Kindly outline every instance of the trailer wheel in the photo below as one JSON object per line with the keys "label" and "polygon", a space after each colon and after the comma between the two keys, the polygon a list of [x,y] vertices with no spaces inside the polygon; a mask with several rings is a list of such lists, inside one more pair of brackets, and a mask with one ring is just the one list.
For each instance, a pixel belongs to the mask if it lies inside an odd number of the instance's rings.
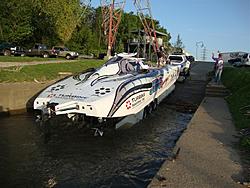
{"label": "trailer wheel", "polygon": [[153,111],[156,110],[156,109],[158,105],[156,98],[151,104],[151,107]]}
{"label": "trailer wheel", "polygon": [[65,58],[68,60],[71,59],[71,55],[69,54],[67,54]]}
{"label": "trailer wheel", "polygon": [[9,50],[4,50],[4,54],[3,52],[4,56],[10,56],[11,55],[11,51]]}
{"label": "trailer wheel", "polygon": [[143,114],[143,119],[146,119],[149,115],[149,109],[147,105],[144,109]]}

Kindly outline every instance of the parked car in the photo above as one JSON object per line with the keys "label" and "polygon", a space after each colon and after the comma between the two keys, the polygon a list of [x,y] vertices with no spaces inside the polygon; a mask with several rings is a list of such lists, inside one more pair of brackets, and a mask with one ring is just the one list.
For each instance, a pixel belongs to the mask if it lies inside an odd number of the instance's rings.
{"label": "parked car", "polygon": [[11,55],[18,56],[25,56],[25,52],[24,48],[23,48],[19,46],[14,46],[16,47],[12,47],[10,48],[11,52]]}
{"label": "parked car", "polygon": [[15,46],[9,43],[5,42],[3,43],[1,43],[0,46],[0,54],[4,55],[5,56],[10,56],[11,54],[11,48]]}
{"label": "parked car", "polygon": [[238,62],[241,62],[241,58],[239,57],[235,58],[233,58],[228,60],[228,64],[229,63],[233,65]]}
{"label": "parked car", "polygon": [[56,57],[57,56],[57,52],[54,50],[47,49],[47,46],[43,44],[35,44],[33,48],[25,51],[25,55],[28,56],[40,56],[44,58],[52,57]]}
{"label": "parked car", "polygon": [[250,53],[245,53],[239,60],[239,61],[234,62],[233,65],[234,66],[238,67],[243,66],[250,66]]}
{"label": "parked car", "polygon": [[63,57],[67,59],[74,59],[78,57],[80,55],[76,52],[72,51],[71,52],[68,48],[59,46],[55,46],[51,49],[54,50],[56,52],[58,57]]}
{"label": "parked car", "polygon": [[186,59],[190,62],[194,62],[195,60],[196,59],[192,56],[186,56]]}
{"label": "parked car", "polygon": [[190,61],[188,61],[185,55],[177,55],[175,52],[175,55],[169,55],[167,61],[170,62],[171,65],[176,65],[176,66],[180,65],[181,66],[180,73],[180,77],[184,78],[183,79],[183,82],[190,74],[190,68],[191,64]]}

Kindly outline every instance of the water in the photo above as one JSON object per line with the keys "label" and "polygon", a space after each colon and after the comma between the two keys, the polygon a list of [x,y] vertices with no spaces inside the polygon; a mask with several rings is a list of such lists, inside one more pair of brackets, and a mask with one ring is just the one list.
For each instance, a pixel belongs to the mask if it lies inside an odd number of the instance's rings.
{"label": "water", "polygon": [[[87,187],[146,187],[157,172],[166,158],[171,157],[171,153],[176,141],[185,129],[192,116],[192,114],[176,112],[175,108],[190,111],[188,108],[196,109],[205,95],[206,73],[212,69],[212,64],[204,63],[195,63],[191,70],[191,78],[186,80],[185,84],[177,84],[175,91],[172,95],[161,103],[158,108],[149,118],[142,121],[131,128],[118,131],[105,133],[104,137],[93,137],[93,133],[87,131],[62,124],[53,127],[51,136],[48,142],[46,142],[42,133],[35,122],[33,116],[29,114],[0,119],[0,187],[58,187],[62,188]],[[187,110],[183,104],[188,104]]]}
{"label": "water", "polygon": [[180,113],[169,109],[166,103],[163,102],[159,107],[149,118],[142,121],[131,128],[112,132],[112,131],[107,132],[104,137],[95,137],[88,131],[65,124],[60,124],[52,128],[52,133],[48,143],[44,142],[44,136],[31,114],[27,114],[19,116],[14,116],[0,119],[0,183],[1,187],[88,187],[146,187],[167,157],[171,157],[171,153],[176,141],[186,127],[192,116],[191,114]]}

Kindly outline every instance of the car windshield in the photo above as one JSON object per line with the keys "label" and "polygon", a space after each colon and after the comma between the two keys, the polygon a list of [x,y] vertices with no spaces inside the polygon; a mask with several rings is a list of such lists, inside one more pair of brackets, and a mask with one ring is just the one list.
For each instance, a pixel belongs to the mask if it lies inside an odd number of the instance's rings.
{"label": "car windshield", "polygon": [[181,56],[169,56],[169,58],[172,62],[172,60],[175,61],[182,61],[183,60]]}
{"label": "car windshield", "polygon": [[54,50],[60,50],[60,47],[53,47]]}
{"label": "car windshield", "polygon": [[69,49],[65,47],[63,50],[65,51],[69,51]]}
{"label": "car windshield", "polygon": [[243,57],[243,58],[247,58],[248,54],[244,54]]}
{"label": "car windshield", "polygon": [[47,48],[47,46],[45,45],[41,45],[39,48],[39,49],[46,50]]}

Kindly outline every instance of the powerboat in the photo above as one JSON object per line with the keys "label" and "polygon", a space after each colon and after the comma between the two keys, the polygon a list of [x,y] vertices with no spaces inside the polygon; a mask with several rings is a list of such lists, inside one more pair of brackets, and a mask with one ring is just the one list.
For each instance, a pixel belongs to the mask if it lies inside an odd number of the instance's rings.
{"label": "powerboat", "polygon": [[89,69],[83,72],[68,77],[48,87],[40,93],[34,101],[34,109],[39,111],[42,114],[38,117],[41,119],[50,119],[58,116],[65,115],[74,121],[81,121],[88,124],[88,127],[95,129],[98,133],[102,135],[102,127],[109,127],[118,128],[126,124],[132,124],[132,122],[137,122],[149,115],[156,107],[174,88],[180,72],[180,66],[167,65],[161,68],[151,67],[144,63],[144,59],[134,57],[136,54],[121,53],[108,60],[104,65],[97,69]]}

